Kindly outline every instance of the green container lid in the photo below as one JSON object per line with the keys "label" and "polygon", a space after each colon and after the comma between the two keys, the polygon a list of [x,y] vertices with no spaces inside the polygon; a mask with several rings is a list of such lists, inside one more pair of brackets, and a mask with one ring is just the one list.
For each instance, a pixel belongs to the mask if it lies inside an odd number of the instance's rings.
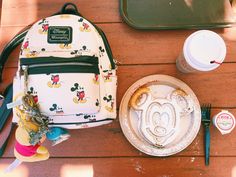
{"label": "green container lid", "polygon": [[131,26],[137,29],[197,29],[216,28],[229,27],[233,25],[236,21],[235,14],[234,14],[229,0],[120,0],[120,11],[121,15],[126,23]]}

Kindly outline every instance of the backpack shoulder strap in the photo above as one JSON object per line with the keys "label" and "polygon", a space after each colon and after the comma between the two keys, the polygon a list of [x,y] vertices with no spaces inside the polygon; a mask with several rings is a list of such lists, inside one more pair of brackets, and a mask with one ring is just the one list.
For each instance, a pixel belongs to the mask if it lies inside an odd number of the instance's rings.
{"label": "backpack shoulder strap", "polygon": [[12,102],[13,89],[12,84],[10,84],[5,91],[4,96],[5,97],[3,102],[0,108],[0,132],[1,132],[7,119],[11,113],[12,109],[8,109],[7,106],[8,103]]}
{"label": "backpack shoulder strap", "polygon": [[[12,109],[8,109],[6,105],[12,101],[13,89],[12,84],[10,84],[7,88],[4,93],[4,97],[5,97],[3,102],[0,108],[0,132],[1,132],[6,122],[12,111]],[[8,141],[10,137],[11,132],[13,131],[15,124],[16,123],[12,123],[10,131],[9,131],[6,139],[3,144],[0,148],[0,157],[2,156],[5,149],[7,145]]]}
{"label": "backpack shoulder strap", "polygon": [[13,38],[4,48],[0,56],[0,83],[2,80],[2,73],[5,63],[7,60],[7,59],[12,51],[23,41],[25,36],[27,33],[30,26],[28,26],[19,33],[14,37]]}

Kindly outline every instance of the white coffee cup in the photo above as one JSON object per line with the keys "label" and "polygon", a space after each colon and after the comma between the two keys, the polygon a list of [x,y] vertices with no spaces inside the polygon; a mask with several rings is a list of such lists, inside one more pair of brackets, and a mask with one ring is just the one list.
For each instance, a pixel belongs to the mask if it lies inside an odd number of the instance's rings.
{"label": "white coffee cup", "polygon": [[190,35],[185,41],[182,52],[179,56],[176,61],[176,65],[179,71],[186,73],[201,71],[210,71],[215,69],[224,61],[226,54],[226,46],[224,40],[216,33],[212,31],[206,30],[199,30]]}

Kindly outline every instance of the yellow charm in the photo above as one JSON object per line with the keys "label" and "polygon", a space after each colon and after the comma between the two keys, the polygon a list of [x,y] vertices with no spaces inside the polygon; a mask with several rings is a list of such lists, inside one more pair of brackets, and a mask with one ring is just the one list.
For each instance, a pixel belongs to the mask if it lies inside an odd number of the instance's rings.
{"label": "yellow charm", "polygon": [[38,30],[39,34],[41,34],[45,35],[49,32],[48,31],[44,31],[41,29]]}
{"label": "yellow charm", "polygon": [[110,112],[113,112],[114,111],[112,107],[106,106],[105,105],[105,109]]}
{"label": "yellow charm", "polygon": [[71,44],[59,44],[59,47],[62,49],[71,49],[72,48]]}

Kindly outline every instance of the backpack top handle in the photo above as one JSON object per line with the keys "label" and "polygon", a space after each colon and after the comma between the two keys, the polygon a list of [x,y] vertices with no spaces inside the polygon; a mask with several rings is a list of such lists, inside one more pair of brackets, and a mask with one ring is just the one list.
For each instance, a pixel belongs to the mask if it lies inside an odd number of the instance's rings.
{"label": "backpack top handle", "polygon": [[65,3],[61,9],[60,12],[60,14],[71,14],[81,16],[81,14],[79,13],[76,5],[72,3]]}

